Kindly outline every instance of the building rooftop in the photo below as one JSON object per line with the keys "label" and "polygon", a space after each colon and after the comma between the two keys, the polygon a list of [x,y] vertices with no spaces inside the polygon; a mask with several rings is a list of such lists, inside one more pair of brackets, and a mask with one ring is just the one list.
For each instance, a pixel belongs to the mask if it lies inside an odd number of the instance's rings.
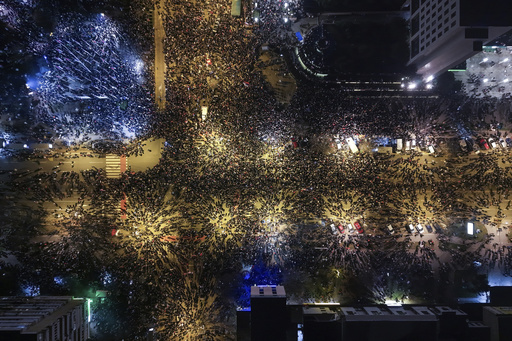
{"label": "building rooftop", "polygon": [[342,307],[341,311],[347,321],[366,321],[370,320],[377,321],[401,321],[405,320],[414,321],[436,321],[437,319],[436,315],[430,311],[427,307],[395,307],[373,306],[368,306],[366,307]]}
{"label": "building rooftop", "polygon": [[456,315],[467,315],[466,313],[461,310],[446,306],[436,306],[431,308],[431,309],[436,315],[440,315],[444,313],[453,313]]}
{"label": "building rooftop", "polygon": [[484,310],[487,310],[495,314],[496,315],[512,315],[512,307],[508,306],[486,306],[485,305]]}
{"label": "building rooftop", "polygon": [[59,318],[76,307],[84,303],[84,299],[74,299],[68,296],[39,296],[35,297],[0,297],[0,331],[19,331],[25,334],[37,333],[42,330],[51,325]]}
{"label": "building rooftop", "polygon": [[251,298],[271,298],[273,297],[286,298],[286,295],[285,290],[283,286],[261,285],[259,286],[252,286],[251,289]]}

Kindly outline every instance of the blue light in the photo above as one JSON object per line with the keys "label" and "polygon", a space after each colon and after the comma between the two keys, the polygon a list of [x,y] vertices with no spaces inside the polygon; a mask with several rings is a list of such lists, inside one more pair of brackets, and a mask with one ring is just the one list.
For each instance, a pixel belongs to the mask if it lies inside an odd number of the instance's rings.
{"label": "blue light", "polygon": [[21,287],[22,291],[23,292],[25,296],[31,296],[29,297],[39,296],[40,294],[40,287],[35,285],[26,284]]}
{"label": "blue light", "polygon": [[36,77],[31,77],[27,76],[26,79],[26,87],[29,89],[36,89],[38,88],[40,84]]}
{"label": "blue light", "polygon": [[250,307],[250,288],[254,285],[281,285],[283,278],[281,269],[276,265],[268,265],[262,260],[258,260],[251,268],[250,272],[244,271],[242,274],[243,278],[238,289],[237,305],[241,307]]}
{"label": "blue light", "polygon": [[104,272],[106,273],[103,273],[102,277],[102,281],[103,285],[111,284],[113,279],[111,274],[108,273],[108,272]]}

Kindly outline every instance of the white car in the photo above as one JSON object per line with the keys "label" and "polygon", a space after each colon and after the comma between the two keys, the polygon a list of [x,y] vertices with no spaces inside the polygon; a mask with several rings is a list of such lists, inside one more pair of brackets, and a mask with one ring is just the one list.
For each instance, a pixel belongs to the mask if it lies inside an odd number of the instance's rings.
{"label": "white car", "polygon": [[388,225],[387,228],[389,234],[394,234],[394,230],[392,226],[393,225]]}
{"label": "white car", "polygon": [[421,224],[417,224],[416,228],[419,233],[423,233],[424,231],[424,229],[422,225]]}
{"label": "white car", "polygon": [[330,224],[330,227],[333,233],[333,234],[337,234],[337,230],[334,224]]}
{"label": "white car", "polygon": [[493,149],[497,148],[497,143],[493,140],[495,139],[489,138],[488,141]]}

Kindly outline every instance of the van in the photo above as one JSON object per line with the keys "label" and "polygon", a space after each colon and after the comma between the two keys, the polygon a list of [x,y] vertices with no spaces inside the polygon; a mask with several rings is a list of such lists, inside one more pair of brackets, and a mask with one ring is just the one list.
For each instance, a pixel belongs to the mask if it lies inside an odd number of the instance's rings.
{"label": "van", "polygon": [[415,229],[413,224],[410,224],[405,226],[408,226],[408,230],[411,234],[412,233],[416,230]]}

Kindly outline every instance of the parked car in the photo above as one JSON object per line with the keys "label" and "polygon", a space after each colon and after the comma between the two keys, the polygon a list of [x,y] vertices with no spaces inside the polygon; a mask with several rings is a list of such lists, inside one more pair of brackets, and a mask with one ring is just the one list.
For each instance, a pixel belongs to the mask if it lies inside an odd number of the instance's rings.
{"label": "parked car", "polygon": [[353,233],[354,232],[354,228],[352,224],[349,223],[348,226],[348,231],[349,233]]}
{"label": "parked car", "polygon": [[468,151],[470,152],[474,150],[474,141],[470,138],[466,138],[465,141],[466,139]]}
{"label": "parked car", "polygon": [[432,226],[428,224],[426,224],[426,228],[429,233],[432,233],[433,231]]}
{"label": "parked car", "polygon": [[423,233],[424,231],[424,229],[422,225],[421,224],[417,224],[416,227],[416,228],[419,233]]}
{"label": "parked car", "polygon": [[486,140],[483,138],[481,139],[480,139],[479,143],[482,148],[486,150],[489,150],[490,149],[488,144]]}
{"label": "parked car", "polygon": [[394,234],[394,230],[392,226],[393,225],[388,225],[387,228],[388,233],[390,234]]}
{"label": "parked car", "polygon": [[342,234],[344,233],[344,226],[341,224],[339,224],[338,227],[339,232]]}
{"label": "parked car", "polygon": [[354,225],[357,230],[358,233],[362,234],[364,232],[362,227],[358,221],[357,221],[353,223],[355,224]]}
{"label": "parked car", "polygon": [[463,152],[467,152],[468,150],[468,148],[466,140],[462,139],[460,141],[459,139],[459,144],[461,149]]}
{"label": "parked car", "polygon": [[412,233],[416,230],[415,229],[413,224],[408,224],[410,225],[406,225],[406,229],[411,233]]}
{"label": "parked car", "polygon": [[489,138],[488,141],[491,146],[493,149],[497,148],[497,144],[493,138]]}
{"label": "parked car", "polygon": [[330,224],[330,227],[334,235],[335,234],[337,233],[337,230],[334,224]]}

